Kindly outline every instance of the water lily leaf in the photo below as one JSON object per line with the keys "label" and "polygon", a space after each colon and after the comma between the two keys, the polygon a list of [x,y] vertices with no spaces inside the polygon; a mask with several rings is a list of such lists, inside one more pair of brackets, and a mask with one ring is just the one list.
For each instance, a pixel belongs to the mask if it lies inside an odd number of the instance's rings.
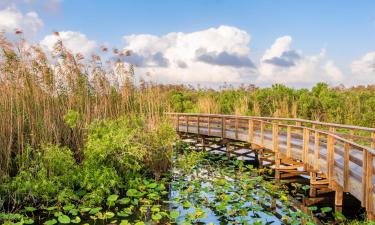
{"label": "water lily leaf", "polygon": [[44,209],[48,211],[52,211],[58,208],[55,206],[51,206],[53,207],[48,207]]}
{"label": "water lily leaf", "polygon": [[83,207],[85,208],[81,208],[78,210],[82,213],[88,212],[92,209],[88,207]]}
{"label": "water lily leaf", "polygon": [[145,225],[145,223],[141,221],[137,222],[133,225]]}
{"label": "water lily leaf", "polygon": [[147,185],[147,187],[153,189],[157,187],[159,185],[156,183],[151,183]]}
{"label": "water lily leaf", "polygon": [[97,208],[92,208],[89,212],[89,214],[93,215],[97,213],[101,210],[102,210],[102,207],[95,207]]}
{"label": "water lily leaf", "polygon": [[63,207],[64,212],[65,211],[68,211],[75,208],[75,206],[73,205],[67,205]]}
{"label": "water lily leaf", "polygon": [[129,189],[126,193],[127,196],[130,197],[137,197],[139,194],[138,190],[134,189]]}
{"label": "water lily leaf", "polygon": [[170,217],[173,219],[177,219],[179,216],[179,211],[173,210],[175,211],[171,211],[170,213]]}
{"label": "water lily leaf", "polygon": [[307,208],[312,211],[316,211],[318,209],[317,206],[312,206]]}
{"label": "water lily leaf", "polygon": [[160,212],[160,210],[159,206],[152,206],[151,211],[154,212]]}
{"label": "water lily leaf", "polygon": [[162,219],[162,215],[158,213],[154,214],[151,216],[152,220],[156,221],[160,221],[158,220]]}
{"label": "water lily leaf", "polygon": [[330,207],[322,207],[321,210],[322,213],[326,213],[332,211],[332,208]]}
{"label": "water lily leaf", "polygon": [[107,201],[113,202],[117,200],[119,196],[115,194],[111,195],[107,198]]}
{"label": "water lily leaf", "polygon": [[59,217],[59,216],[63,215],[63,213],[59,211],[60,212],[55,212],[54,215],[55,217]]}
{"label": "water lily leaf", "polygon": [[36,208],[32,207],[25,207],[25,210],[29,212],[33,212],[37,210]]}
{"label": "water lily leaf", "polygon": [[334,215],[335,220],[341,221],[345,221],[346,219],[346,218],[341,212],[337,211],[336,212],[335,210]]}
{"label": "water lily leaf", "polygon": [[72,220],[70,221],[73,223],[80,223],[81,222],[81,218],[78,216],[77,216]]}
{"label": "water lily leaf", "polygon": [[24,220],[24,224],[34,224],[34,220],[30,218]]}
{"label": "water lily leaf", "polygon": [[69,224],[71,221],[69,217],[65,215],[62,215],[58,217],[58,221],[63,224]]}
{"label": "water lily leaf", "polygon": [[47,225],[53,225],[57,223],[57,220],[56,219],[53,219],[46,221],[42,224]]}
{"label": "water lily leaf", "polygon": [[119,204],[124,205],[128,204],[131,200],[129,199],[131,198],[123,198],[118,200]]}
{"label": "water lily leaf", "polygon": [[190,208],[191,207],[191,203],[188,201],[184,201],[186,202],[182,202],[184,203],[182,204],[184,208]]}
{"label": "water lily leaf", "polygon": [[109,219],[114,217],[116,215],[112,212],[109,211],[105,212],[104,217],[104,219]]}
{"label": "water lily leaf", "polygon": [[127,221],[129,220],[122,220],[120,224],[121,225],[129,225],[131,224]]}
{"label": "water lily leaf", "polygon": [[78,210],[76,209],[72,209],[68,211],[70,212],[69,213],[74,216],[78,215]]}

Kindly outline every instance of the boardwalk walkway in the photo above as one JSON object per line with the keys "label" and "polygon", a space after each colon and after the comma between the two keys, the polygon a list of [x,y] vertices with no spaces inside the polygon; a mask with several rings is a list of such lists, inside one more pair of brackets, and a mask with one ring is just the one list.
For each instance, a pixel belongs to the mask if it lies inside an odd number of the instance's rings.
{"label": "boardwalk walkway", "polygon": [[277,171],[276,176],[282,177],[284,172],[298,174],[303,172],[308,174],[312,185],[325,185],[336,192],[335,199],[336,205],[342,205],[343,192],[348,192],[357,198],[366,209],[368,218],[374,219],[374,187],[375,180],[374,176],[375,134],[375,128],[360,127],[298,119],[263,117],[242,116],[211,114],[168,113],[175,121],[177,131],[209,137],[217,137],[223,139],[242,141],[251,144],[252,149],[266,150],[273,153],[273,167]]}

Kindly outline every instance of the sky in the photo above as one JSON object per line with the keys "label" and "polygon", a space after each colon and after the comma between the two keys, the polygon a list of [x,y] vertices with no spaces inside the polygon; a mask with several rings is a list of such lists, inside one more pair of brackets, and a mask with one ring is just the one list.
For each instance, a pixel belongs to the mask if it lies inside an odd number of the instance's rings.
{"label": "sky", "polygon": [[[42,46],[47,51],[51,51],[58,38],[74,53],[81,53],[87,56],[99,51],[102,46],[131,52],[131,56],[122,58],[123,63],[134,64],[136,76],[141,76],[160,83],[179,83],[206,86],[217,86],[226,83],[237,85],[242,83],[269,86],[275,83],[281,83],[295,87],[310,87],[319,82],[325,82],[333,86],[342,84],[346,86],[375,84],[375,1],[321,0],[310,1],[304,0],[185,0],[132,0],[103,1],[97,0],[0,0],[0,30],[13,34],[16,28],[23,30],[27,39]],[[53,35],[53,31],[59,31],[60,37]]]}

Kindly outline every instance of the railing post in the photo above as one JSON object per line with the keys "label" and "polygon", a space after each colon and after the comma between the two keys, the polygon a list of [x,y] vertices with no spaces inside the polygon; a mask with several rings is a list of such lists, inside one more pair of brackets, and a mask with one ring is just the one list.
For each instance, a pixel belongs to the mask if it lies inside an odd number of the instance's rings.
{"label": "railing post", "polygon": [[178,114],[177,116],[177,126],[176,129],[178,133],[179,131],[179,120],[180,116]]}
{"label": "railing post", "polygon": [[212,135],[211,134],[210,130],[211,126],[210,122],[211,118],[212,117],[208,116],[208,136]]}
{"label": "railing post", "polygon": [[362,207],[366,207],[367,205],[367,179],[367,170],[368,164],[367,166],[368,161],[367,156],[368,152],[364,149],[362,150],[363,156],[362,173],[362,198],[361,205]]}
{"label": "railing post", "polygon": [[199,136],[200,132],[200,116],[197,116],[197,133]]}
{"label": "railing post", "polygon": [[373,201],[373,184],[372,180],[373,176],[373,156],[369,151],[368,153],[366,149],[367,154],[367,158],[366,177],[366,187],[367,185],[366,192],[367,197],[366,200],[366,207],[367,215],[369,219],[374,219],[373,206],[374,202]]}
{"label": "railing post", "polygon": [[275,172],[275,176],[276,182],[278,182],[280,178],[280,171],[278,170],[280,167],[280,160],[279,145],[278,147],[279,141],[278,142],[279,134],[279,125],[275,122],[273,122],[272,125],[272,131],[273,129],[272,136],[273,149],[275,156],[275,168],[276,168]]}
{"label": "railing post", "polygon": [[289,159],[291,156],[291,133],[292,129],[290,125],[288,125],[287,128],[287,152],[286,154]]}
{"label": "railing post", "polygon": [[235,139],[238,140],[238,118],[236,115],[235,122]]}
{"label": "railing post", "polygon": [[221,128],[222,132],[221,133],[223,134],[221,135],[224,140],[225,136],[225,122],[224,117],[221,117]]}
{"label": "railing post", "polygon": [[275,153],[279,153],[278,142],[278,133],[279,127],[278,129],[278,124],[274,122],[275,123],[272,123],[273,132],[271,133],[273,133],[272,138],[273,146],[273,150]]}
{"label": "railing post", "polygon": [[349,153],[350,145],[349,143],[345,143],[344,146],[344,172],[343,174],[344,192],[348,192],[349,190],[349,168],[350,155]]}
{"label": "railing post", "polygon": [[249,119],[249,125],[248,129],[249,139],[249,143],[253,143],[254,135],[254,121],[251,119]]}
{"label": "railing post", "polygon": [[371,148],[374,149],[375,149],[375,132],[372,132],[371,135],[372,140],[371,144]]}
{"label": "railing post", "polygon": [[328,133],[327,142],[327,164],[328,174],[329,188],[332,188],[333,175],[334,165],[334,151],[335,141],[333,136],[329,134]]}
{"label": "railing post", "polygon": [[303,131],[303,156],[302,158],[304,163],[305,171],[308,168],[309,164],[309,135],[310,137],[309,132],[310,131],[306,128],[304,128]]}
{"label": "railing post", "polygon": [[190,116],[186,115],[186,131],[188,134],[189,130],[189,117]]}
{"label": "railing post", "polygon": [[260,133],[261,142],[261,146],[264,147],[264,123],[262,120],[260,124],[261,127],[259,128],[261,128]]}
{"label": "railing post", "polygon": [[313,167],[315,171],[318,171],[319,169],[319,153],[320,139],[320,135],[318,131],[316,129],[314,137],[314,165]]}

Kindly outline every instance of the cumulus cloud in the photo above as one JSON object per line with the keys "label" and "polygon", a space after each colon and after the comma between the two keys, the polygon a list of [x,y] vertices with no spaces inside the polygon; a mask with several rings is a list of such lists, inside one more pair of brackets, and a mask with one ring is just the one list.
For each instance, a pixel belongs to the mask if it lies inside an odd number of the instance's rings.
{"label": "cumulus cloud", "polygon": [[332,61],[327,61],[325,51],[323,48],[318,54],[312,55],[305,55],[300,51],[291,49],[292,40],[292,36],[284,36],[275,40],[272,46],[266,50],[259,63],[258,70],[259,75],[257,79],[257,83],[262,84],[277,83],[292,84],[296,86],[310,86],[318,82],[327,82],[333,84],[339,84],[342,80],[343,76],[341,71],[335,65]]}
{"label": "cumulus cloud", "polygon": [[250,60],[248,56],[244,55],[243,56],[235,54],[231,54],[225,51],[221,52],[207,52],[206,48],[201,48],[196,51],[196,59],[203,62],[214,65],[230,66],[237,67],[255,67],[251,60]]}
{"label": "cumulus cloud", "polygon": [[354,78],[357,82],[362,84],[368,82],[374,83],[375,81],[375,52],[368,52],[360,58],[355,60],[351,63],[351,70],[353,74],[352,80]]}
{"label": "cumulus cloud", "polygon": [[61,31],[63,32],[59,32],[59,36],[53,34],[49,35],[47,35],[44,39],[40,41],[41,46],[47,50],[52,51],[54,46],[59,39],[63,42],[64,46],[74,54],[79,53],[84,54],[82,55],[88,56],[96,50],[97,50],[98,46],[97,42],[93,40],[88,39],[86,35],[82,33],[78,32],[70,31]]}
{"label": "cumulus cloud", "polygon": [[8,6],[0,11],[0,30],[5,32],[8,33],[12,33],[17,29],[19,29],[23,31],[26,35],[30,34],[31,35],[35,34],[43,25],[43,21],[41,20],[36,12],[32,11],[25,14],[24,14],[20,11],[14,6]]}
{"label": "cumulus cloud", "polygon": [[204,30],[190,33],[174,32],[161,36],[144,34],[124,36],[125,45],[124,50],[131,50],[131,56],[122,58],[125,61],[139,65],[135,72],[141,75],[150,74],[152,79],[161,82],[170,82],[175,83],[179,82],[200,83],[218,83],[229,82],[238,83],[246,81],[254,77],[254,70],[255,66],[249,57],[250,51],[249,45],[251,37],[247,32],[231,26],[221,26],[217,28],[211,28]]}

